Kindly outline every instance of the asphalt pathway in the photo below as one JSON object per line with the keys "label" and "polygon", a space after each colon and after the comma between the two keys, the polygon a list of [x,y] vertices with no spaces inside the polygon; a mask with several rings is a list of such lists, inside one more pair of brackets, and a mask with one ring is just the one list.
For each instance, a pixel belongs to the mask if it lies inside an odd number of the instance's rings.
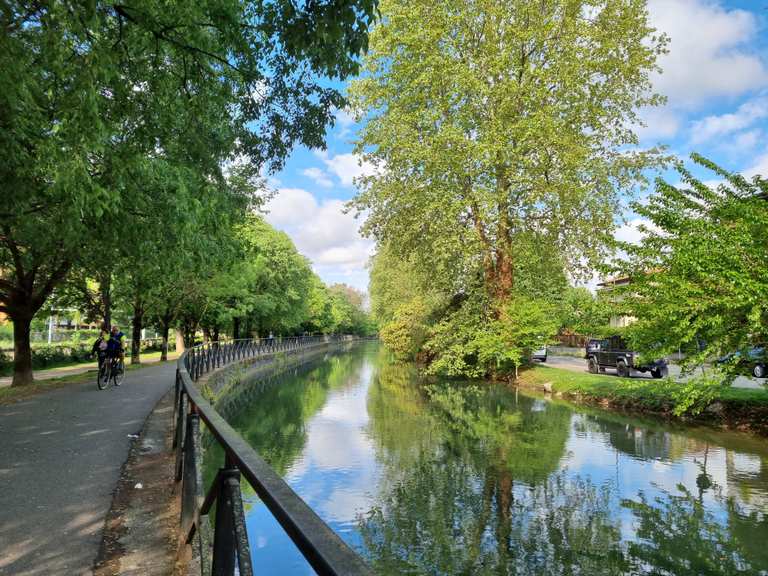
{"label": "asphalt pathway", "polygon": [[8,406],[0,406],[0,576],[75,575],[89,574],[99,549],[104,521],[132,440],[128,435],[138,433],[151,410],[173,383],[176,362],[128,372],[122,386],[99,391],[94,381],[51,391]]}

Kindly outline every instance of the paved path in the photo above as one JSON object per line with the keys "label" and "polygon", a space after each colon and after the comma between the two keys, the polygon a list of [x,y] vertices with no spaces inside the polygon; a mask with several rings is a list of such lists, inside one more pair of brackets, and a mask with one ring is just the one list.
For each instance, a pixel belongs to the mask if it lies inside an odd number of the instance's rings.
{"label": "paved path", "polygon": [[139,432],[148,414],[172,384],[176,362],[165,364],[127,373],[122,387],[98,391],[94,383],[78,384],[38,395],[18,403],[0,407],[0,572],[2,576],[62,575],[73,576],[88,574],[98,553],[104,521],[132,440],[127,435]]}
{"label": "paved path", "polygon": [[[546,366],[547,365],[557,368],[562,368],[570,371],[579,372],[587,372],[586,359],[567,356],[548,355]],[[733,387],[763,389],[765,384],[768,380],[764,379],[759,379],[743,376],[738,376],[733,383]],[[680,367],[675,364],[670,364],[669,368],[670,376],[676,378],[680,378]],[[633,377],[640,378],[652,378],[649,372],[645,374],[637,372],[633,372]],[[607,369],[607,375],[615,374],[615,370],[611,369]]]}
{"label": "paved path", "polygon": [[[82,374],[91,370],[95,370],[99,365],[95,362],[84,363],[69,367],[59,367],[41,370],[34,370],[34,376],[35,380],[44,380],[63,377],[73,375]],[[160,362],[159,354],[146,357],[142,356],[142,364],[151,364]],[[12,382],[12,377],[0,377],[0,387],[10,386]],[[168,356],[169,360],[175,360],[179,355],[174,352],[169,352]]]}

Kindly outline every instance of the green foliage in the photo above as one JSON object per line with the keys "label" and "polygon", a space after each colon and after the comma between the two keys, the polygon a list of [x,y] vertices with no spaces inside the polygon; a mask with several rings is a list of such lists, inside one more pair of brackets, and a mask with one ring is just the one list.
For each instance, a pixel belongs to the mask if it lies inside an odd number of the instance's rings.
{"label": "green foliage", "polygon": [[[231,215],[251,209],[252,181],[262,168],[278,169],[295,143],[322,148],[325,128],[344,101],[339,89],[329,86],[326,78],[344,79],[358,70],[357,56],[367,46],[367,27],[375,16],[375,0],[322,0],[318,2],[237,2],[214,0],[198,3],[150,0],[139,5],[62,2],[32,4],[13,0],[5,3],[0,18],[0,148],[5,152],[0,174],[4,195],[0,218],[0,307],[26,334],[28,323],[75,266],[88,268],[86,277],[98,271],[101,291],[108,293],[113,273],[118,272],[135,320],[145,313],[144,292],[157,281],[166,237],[179,252],[186,250],[202,227],[227,229]],[[13,383],[28,384],[32,380],[26,344]],[[105,300],[102,312],[108,316],[110,304]],[[147,267],[130,266],[138,260]]]}
{"label": "green foliage", "polygon": [[466,283],[466,276],[482,266],[488,290],[503,297],[515,281],[512,276],[520,247],[536,236],[537,246],[557,246],[557,260],[575,270],[603,255],[619,196],[641,177],[641,170],[656,161],[653,152],[629,152],[620,148],[638,141],[632,129],[638,107],[660,103],[661,99],[652,93],[649,77],[666,42],[650,28],[644,0],[588,3],[590,8],[572,9],[566,1],[535,5],[527,1],[483,0],[469,3],[391,0],[380,3],[384,18],[371,34],[371,49],[365,60],[365,74],[349,89],[355,108],[367,114],[358,147],[373,164],[387,169],[361,180],[362,190],[353,204],[368,215],[364,230],[402,254],[414,257],[432,276],[433,283],[454,293]]}
{"label": "green foliage", "polygon": [[[626,260],[616,262],[617,271],[632,274],[632,282],[624,291],[623,305],[638,320],[630,329],[638,346],[657,355],[669,354],[681,348],[688,351],[684,366],[690,369],[712,358],[768,341],[768,230],[768,181],[756,176],[751,182],[740,175],[727,172],[698,155],[692,155],[694,162],[712,171],[723,181],[715,186],[705,185],[682,166],[677,166],[683,184],[673,186],[661,180],[657,181],[656,190],[646,204],[635,206],[636,212],[651,222],[644,229],[644,238],[639,245],[620,243],[619,247],[627,254]],[[726,366],[732,372],[735,366]]]}
{"label": "green foliage", "polygon": [[431,328],[424,348],[431,361],[427,369],[429,374],[453,377],[480,378],[486,375],[487,367],[479,363],[478,337],[485,332],[489,316],[487,308],[480,298],[468,298],[458,309],[447,313]]}
{"label": "green foliage", "polygon": [[[569,277],[579,277],[588,265],[602,261],[614,228],[614,214],[622,196],[643,180],[643,170],[662,161],[657,150],[635,151],[628,147],[638,142],[632,126],[639,122],[636,109],[663,101],[651,90],[650,76],[656,69],[656,57],[665,51],[666,39],[650,28],[645,0],[532,3],[528,1],[479,0],[470,2],[385,0],[381,4],[383,19],[371,34],[371,49],[364,61],[364,75],[352,83],[349,94],[364,123],[357,150],[380,171],[359,180],[360,190],[351,205],[367,217],[363,230],[379,243],[371,274],[372,309],[378,319],[391,323],[399,307],[420,296],[429,309],[430,331],[424,347],[435,374],[474,376],[519,365],[531,347],[526,320],[510,321],[504,310],[520,297],[529,298],[530,309],[560,302]],[[392,327],[388,336],[409,331],[402,321]],[[549,321],[535,335],[549,335]]]}
{"label": "green foliage", "polygon": [[530,358],[531,353],[550,341],[558,327],[557,316],[553,307],[544,301],[516,295],[506,303],[497,318],[490,315],[487,307],[477,306],[471,298],[457,311],[447,316],[434,327],[425,348],[435,356],[428,369],[429,373],[455,377],[459,376],[478,377],[514,372]]}
{"label": "green foliage", "polygon": [[559,304],[560,326],[560,333],[573,333],[588,336],[602,336],[607,333],[612,307],[611,303],[599,294],[594,296],[586,287],[569,287],[563,294]]}
{"label": "green foliage", "polygon": [[395,311],[391,320],[382,326],[380,333],[380,337],[383,344],[394,353],[399,360],[413,360],[420,348],[426,336],[426,317],[427,309],[422,300],[417,297],[401,305]]}
{"label": "green foliage", "polygon": [[[498,321],[493,324],[493,328],[498,335],[496,340],[501,343],[506,356],[505,361],[510,363],[516,369],[528,358],[534,350],[541,347],[551,339],[557,328],[557,315],[553,307],[547,303],[522,296],[516,296],[505,305]],[[496,355],[495,359],[497,366],[504,367],[504,363]],[[483,354],[481,346],[480,360],[483,364]]]}
{"label": "green foliage", "polygon": [[707,373],[689,378],[672,391],[672,397],[674,401],[674,414],[678,416],[687,415],[695,416],[699,414],[718,398],[722,389],[730,385],[730,381],[718,369],[712,369]]}

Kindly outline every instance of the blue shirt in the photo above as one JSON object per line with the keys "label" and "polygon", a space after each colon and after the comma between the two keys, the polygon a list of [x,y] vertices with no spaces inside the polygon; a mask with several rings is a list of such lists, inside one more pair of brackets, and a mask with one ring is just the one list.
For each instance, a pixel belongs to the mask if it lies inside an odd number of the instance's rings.
{"label": "blue shirt", "polygon": [[122,349],[122,340],[124,337],[124,333],[119,332],[116,334],[109,333],[111,334],[107,343],[107,349],[110,351],[116,351]]}

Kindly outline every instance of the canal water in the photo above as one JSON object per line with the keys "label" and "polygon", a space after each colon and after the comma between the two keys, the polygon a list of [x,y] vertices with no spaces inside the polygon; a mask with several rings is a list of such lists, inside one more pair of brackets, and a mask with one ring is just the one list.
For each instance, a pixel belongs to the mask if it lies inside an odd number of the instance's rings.
{"label": "canal water", "polygon": [[[384,349],[370,343],[327,357],[268,381],[240,383],[224,414],[240,433],[338,534],[367,559],[377,574],[656,575],[768,575],[768,442],[751,436],[687,428],[585,408],[493,384],[421,383],[413,367],[391,363]],[[254,563],[260,573],[285,575],[314,573],[253,492],[245,492],[247,523]],[[208,462],[221,460],[214,452]]]}

